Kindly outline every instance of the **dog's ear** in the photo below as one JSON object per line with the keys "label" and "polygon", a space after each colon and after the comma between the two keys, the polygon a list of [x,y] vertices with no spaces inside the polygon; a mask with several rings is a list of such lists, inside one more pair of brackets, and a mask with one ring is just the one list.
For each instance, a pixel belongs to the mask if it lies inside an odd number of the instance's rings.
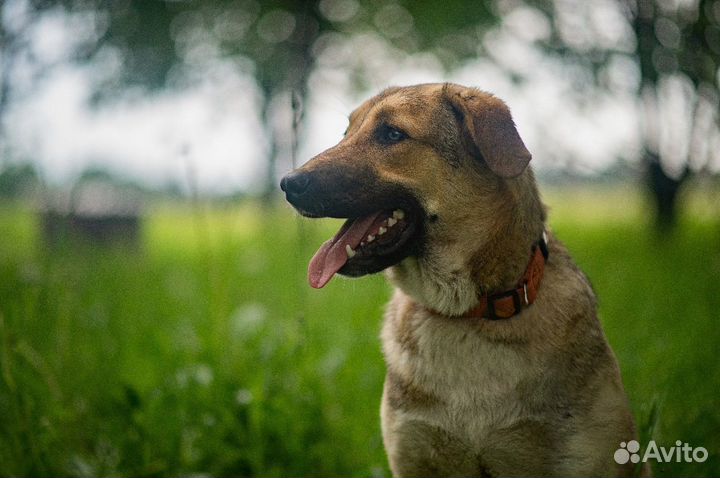
{"label": "dog's ear", "polygon": [[531,155],[525,146],[517,131],[508,107],[502,100],[490,94],[479,90],[448,84],[443,88],[444,96],[464,125],[466,132],[489,167],[496,174],[505,178],[516,177],[524,171],[531,159]]}

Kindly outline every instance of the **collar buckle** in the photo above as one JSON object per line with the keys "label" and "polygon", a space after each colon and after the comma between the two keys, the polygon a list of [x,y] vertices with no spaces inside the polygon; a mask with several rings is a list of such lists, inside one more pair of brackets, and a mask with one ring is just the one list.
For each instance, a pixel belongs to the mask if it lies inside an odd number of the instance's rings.
{"label": "collar buckle", "polygon": [[[521,298],[517,289],[512,289],[507,291],[489,296],[487,300],[487,318],[491,320],[497,320],[509,318],[521,312],[522,308]],[[511,314],[502,316],[498,315],[495,302],[510,297],[511,297],[513,302],[513,311]]]}
{"label": "collar buckle", "polygon": [[542,238],[541,239],[537,244],[545,260],[546,261],[547,261],[549,256],[548,241],[547,234],[545,230],[543,230]]}

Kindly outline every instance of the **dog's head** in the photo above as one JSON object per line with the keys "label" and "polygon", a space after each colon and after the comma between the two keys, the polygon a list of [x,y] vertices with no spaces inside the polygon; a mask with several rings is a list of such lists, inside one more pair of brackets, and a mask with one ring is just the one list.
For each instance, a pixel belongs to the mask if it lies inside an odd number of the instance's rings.
{"label": "dog's head", "polygon": [[310,263],[309,278],[312,287],[323,287],[337,271],[343,275],[357,276],[380,271],[409,257],[432,253],[429,249],[458,242],[456,229],[473,230],[479,225],[470,223],[491,221],[504,206],[498,203],[498,195],[507,189],[506,184],[524,173],[531,157],[517,132],[508,108],[500,99],[481,91],[450,84],[430,84],[401,88],[391,88],[368,100],[352,113],[344,138],[335,146],[323,152],[282,179],[281,187],[290,203],[304,216],[348,218],[339,232],[322,246]]}

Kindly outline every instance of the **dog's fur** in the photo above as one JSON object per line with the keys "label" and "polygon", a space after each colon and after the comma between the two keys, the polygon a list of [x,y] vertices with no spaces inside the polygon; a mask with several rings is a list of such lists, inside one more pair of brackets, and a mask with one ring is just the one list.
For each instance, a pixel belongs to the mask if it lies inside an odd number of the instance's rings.
{"label": "dog's fur", "polygon": [[[387,277],[397,287],[386,313],[381,337],[388,368],[381,408],[383,438],[394,476],[628,476],[636,465],[617,465],[612,458],[620,443],[636,437],[618,366],[597,319],[595,296],[589,283],[558,239],[549,233],[549,257],[536,301],[513,318],[495,321],[461,316],[476,305],[480,295],[514,288],[528,264],[531,248],[544,232],[546,214],[530,167],[530,156],[518,134],[505,103],[486,92],[451,84],[431,84],[387,89],[352,112],[346,138],[299,169],[318,184],[306,202],[288,197],[306,215],[352,217],[393,206],[394,193],[402,203],[414,203],[422,213],[417,237],[402,256],[394,256],[392,263],[339,271],[356,276],[388,266]],[[378,128],[389,123],[408,137],[396,144],[384,144],[377,139]]]}

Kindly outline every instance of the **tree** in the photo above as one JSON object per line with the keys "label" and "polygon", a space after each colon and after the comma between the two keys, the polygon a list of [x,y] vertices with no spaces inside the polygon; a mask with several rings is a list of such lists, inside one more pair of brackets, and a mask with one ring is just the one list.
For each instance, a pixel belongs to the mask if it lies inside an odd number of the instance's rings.
{"label": "tree", "polygon": [[[543,45],[546,51],[559,56],[566,62],[584,67],[595,81],[592,85],[579,85],[587,90],[608,87],[606,76],[608,66],[615,58],[627,58],[637,71],[638,80],[635,86],[635,95],[639,100],[642,113],[641,137],[643,150],[640,156],[646,171],[646,183],[656,209],[656,223],[662,230],[670,227],[675,223],[677,192],[693,170],[702,171],[706,169],[714,152],[712,147],[720,138],[718,111],[720,92],[720,0],[699,0],[684,2],[648,0],[572,3],[548,0],[531,1],[527,3],[545,13],[552,27],[552,34]],[[596,28],[598,17],[608,11],[616,13],[616,36],[610,39]],[[570,21],[582,25],[585,30],[580,36],[569,24],[568,17],[576,17]]]}
{"label": "tree", "polygon": [[[639,58],[643,92],[645,100],[656,105],[662,100],[658,96],[663,94],[662,82],[674,77],[688,84],[683,94],[685,103],[689,108],[690,127],[687,134],[688,152],[683,154],[683,165],[676,171],[669,171],[666,159],[668,151],[662,148],[662,133],[658,127],[645,129],[647,134],[645,157],[650,185],[656,205],[658,226],[665,229],[673,225],[676,216],[675,205],[678,190],[689,174],[689,164],[694,159],[702,164],[707,164],[707,158],[697,157],[703,154],[700,143],[707,142],[713,135],[717,135],[718,121],[717,113],[720,77],[720,2],[711,0],[700,0],[696,2],[679,3],[673,8],[656,0],[640,0],[628,12],[637,41],[636,54]],[[715,110],[714,124],[705,120],[699,113],[705,106]]]}
{"label": "tree", "polygon": [[[274,0],[259,2],[252,0],[205,0],[194,2],[131,0],[124,2],[109,2],[102,0],[28,0],[32,19],[40,18],[43,13],[56,9],[70,13],[89,12],[96,19],[97,33],[93,39],[78,46],[74,59],[86,63],[111,48],[122,54],[124,67],[122,76],[98,85],[97,101],[110,98],[118,88],[140,85],[149,91],[166,86],[174,73],[182,69],[187,43],[205,44],[223,60],[235,62],[241,69],[255,78],[262,95],[260,111],[268,143],[268,165],[264,189],[268,195],[276,190],[278,156],[288,156],[281,146],[295,136],[302,117],[302,105],[307,96],[308,81],[327,33],[336,33],[340,37],[371,31],[405,52],[434,51],[447,67],[475,54],[481,38],[479,26],[487,27],[498,20],[491,1],[477,2],[470,6],[464,2],[428,2],[424,1],[380,2],[373,0],[322,0],[308,1]],[[280,102],[287,106],[292,97],[294,121],[278,122],[274,110]],[[353,64],[348,66],[360,78],[362,65]],[[9,92],[0,96],[0,118]]]}
{"label": "tree", "polygon": [[[268,198],[276,189],[278,162],[291,160],[311,77],[319,58],[330,56],[331,47],[358,35],[371,35],[382,40],[381,47],[407,53],[430,52],[449,70],[483,53],[485,35],[512,9],[531,8],[544,14],[551,28],[548,37],[538,42],[547,54],[553,55],[574,71],[583,70],[593,83],[577,82],[577,88],[592,98],[592,90],[611,90],[607,73],[620,57],[638,72],[633,93],[643,105],[642,139],[648,186],[657,206],[659,225],[673,224],[677,194],[690,169],[701,170],[714,150],[706,145],[719,141],[717,108],[719,96],[717,74],[720,63],[720,0],[670,2],[657,0],[573,2],[554,0],[528,0],[512,3],[489,0],[470,3],[458,0],[439,2],[420,1],[334,0],[293,1],[287,0],[204,0],[193,2],[130,0],[118,3],[100,0],[28,0],[34,20],[46,12],[60,9],[70,14],[87,13],[95,19],[96,32],[77,44],[74,61],[89,62],[111,49],[123,56],[123,74],[98,84],[97,102],[109,99],[120,89],[140,86],[149,91],[188,81],[190,57],[214,56],[217,60],[229,62],[256,80],[260,94],[260,114],[268,147],[264,189]],[[3,76],[8,76],[13,59],[25,46],[20,29],[1,27],[0,38],[3,48]],[[362,55],[345,51],[341,69],[359,84],[372,68],[354,58]],[[6,78],[0,86],[0,120],[13,88]],[[663,123],[673,108],[685,109],[685,118]],[[609,33],[597,27],[609,14],[615,29]],[[516,71],[508,71],[508,75],[522,82]],[[2,4],[0,16],[8,6]]]}

